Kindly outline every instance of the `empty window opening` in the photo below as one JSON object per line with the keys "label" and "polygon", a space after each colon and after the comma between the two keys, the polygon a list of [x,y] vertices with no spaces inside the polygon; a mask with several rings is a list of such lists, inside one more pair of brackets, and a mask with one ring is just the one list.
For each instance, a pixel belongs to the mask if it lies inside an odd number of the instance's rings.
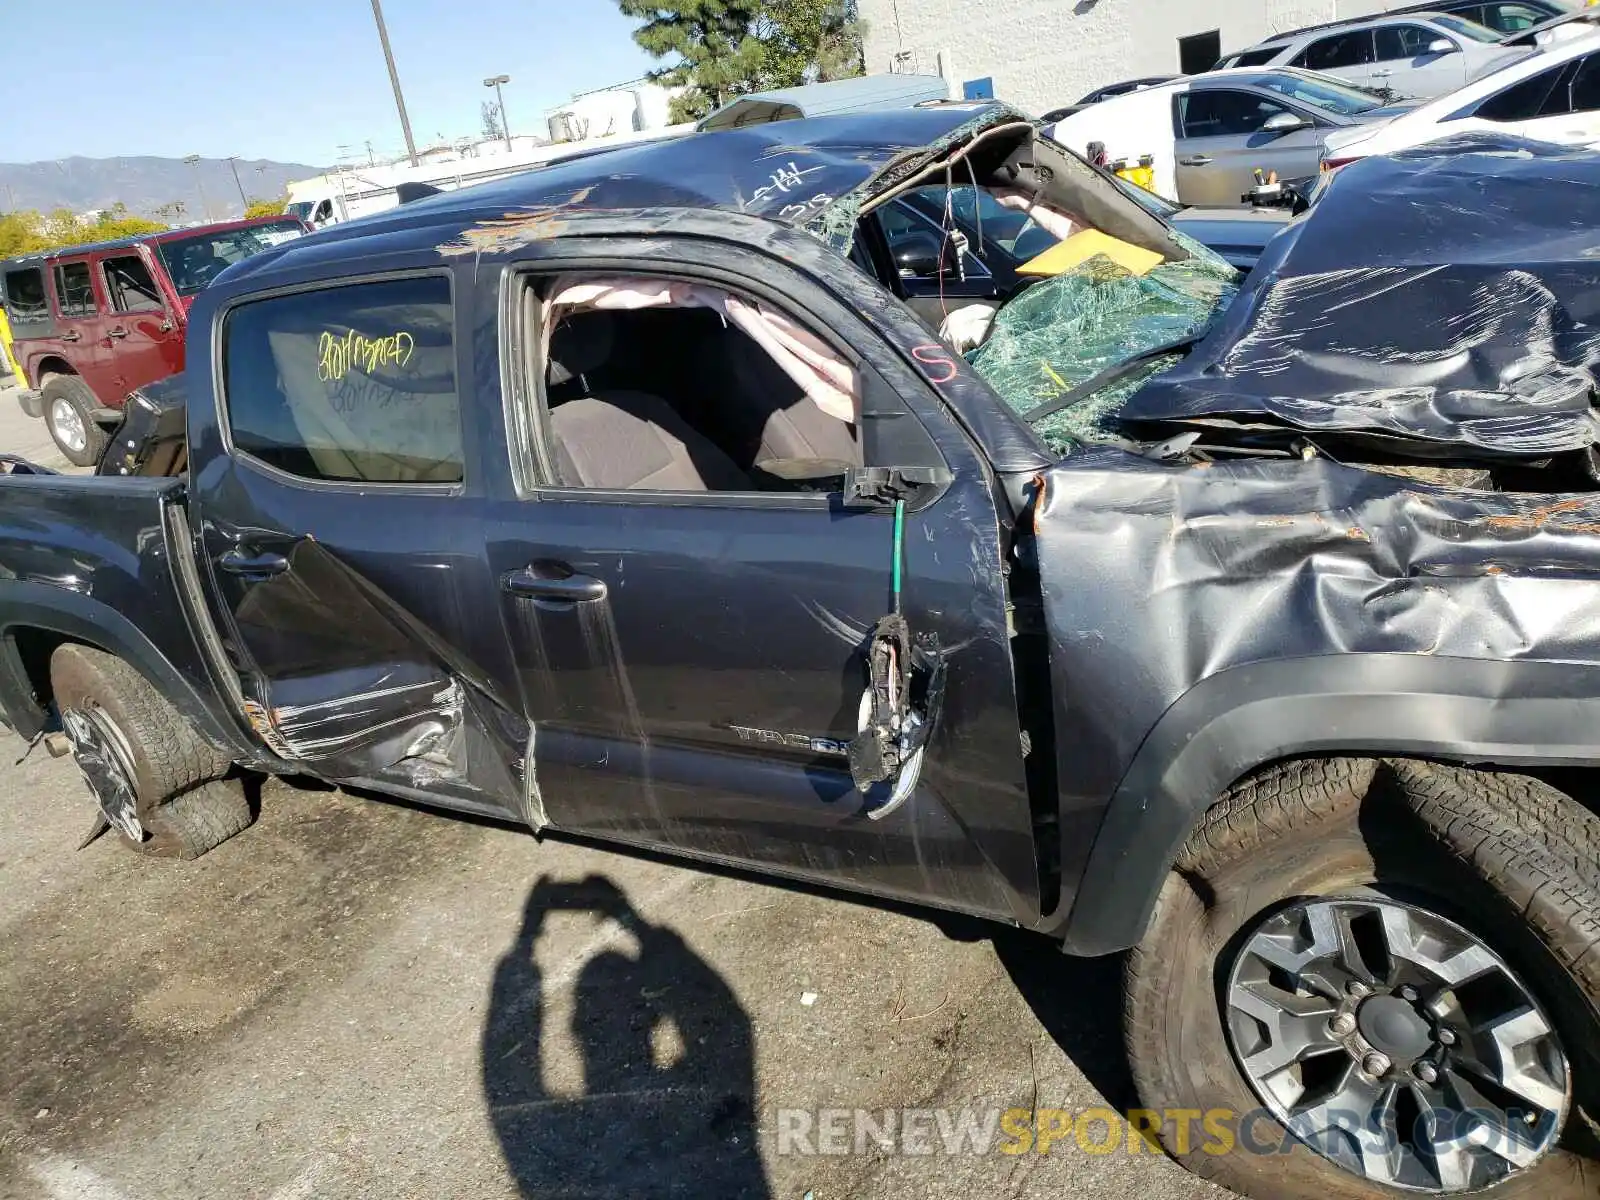
{"label": "empty window opening", "polygon": [[546,292],[544,385],[553,465],[562,486],[621,490],[826,492],[837,490],[845,471],[862,465],[858,374],[842,355],[795,321],[766,305],[701,284],[642,278],[577,280],[555,279]]}
{"label": "empty window opening", "polygon": [[161,311],[164,307],[160,293],[145,264],[137,255],[106,259],[103,265],[107,293],[114,312],[142,312]]}

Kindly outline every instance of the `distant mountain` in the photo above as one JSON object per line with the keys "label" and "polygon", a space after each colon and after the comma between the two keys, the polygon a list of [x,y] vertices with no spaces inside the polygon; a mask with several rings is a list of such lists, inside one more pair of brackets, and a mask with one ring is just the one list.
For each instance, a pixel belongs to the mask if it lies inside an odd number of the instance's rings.
{"label": "distant mountain", "polygon": [[121,201],[132,213],[153,217],[163,205],[182,202],[182,221],[201,220],[208,214],[218,220],[242,215],[239,186],[250,199],[282,196],[288,182],[321,174],[322,168],[301,164],[241,159],[236,162],[238,185],[227,160],[203,159],[193,166],[174,158],[139,156],[120,158],[71,157],[58,160],[22,164],[0,163],[0,211],[67,208],[79,213],[108,208]]}

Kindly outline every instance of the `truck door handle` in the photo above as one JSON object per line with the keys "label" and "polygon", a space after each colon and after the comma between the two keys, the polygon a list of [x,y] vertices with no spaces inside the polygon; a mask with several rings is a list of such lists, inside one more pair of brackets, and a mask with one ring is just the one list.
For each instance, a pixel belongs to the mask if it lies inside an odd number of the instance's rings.
{"label": "truck door handle", "polygon": [[218,566],[224,571],[239,576],[264,578],[280,574],[288,569],[289,561],[284,555],[273,552],[251,552],[233,548],[225,553],[218,559]]}
{"label": "truck door handle", "polygon": [[124,338],[128,336],[128,330],[123,327],[115,327],[107,331],[107,336],[111,338],[118,339]]}
{"label": "truck door handle", "polygon": [[607,584],[599,578],[575,573],[561,575],[551,571],[530,567],[506,574],[502,580],[503,590],[514,596],[537,599],[570,602],[603,600],[607,594]]}
{"label": "truck door handle", "polygon": [[1186,157],[1180,159],[1178,164],[1186,166],[1202,166],[1210,164],[1212,161],[1211,157],[1206,155],[1194,155]]}
{"label": "truck door handle", "polygon": [[76,330],[68,330],[60,335],[61,340],[71,342],[75,342],[81,339],[81,334]]}

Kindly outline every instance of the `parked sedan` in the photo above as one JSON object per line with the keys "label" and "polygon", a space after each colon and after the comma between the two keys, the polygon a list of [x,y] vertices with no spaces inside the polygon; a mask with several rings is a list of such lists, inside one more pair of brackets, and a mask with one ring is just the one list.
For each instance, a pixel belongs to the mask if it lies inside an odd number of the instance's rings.
{"label": "parked sedan", "polygon": [[[1503,35],[1514,35],[1551,20],[1570,14],[1571,9],[1557,0],[1434,0],[1390,9],[1382,16],[1403,17],[1418,14],[1444,14],[1481,25]],[[1277,44],[1283,40],[1352,26],[1364,19],[1328,22],[1281,33],[1258,47],[1232,54],[1220,60],[1216,67],[1261,66],[1277,59]]]}
{"label": "parked sedan", "polygon": [[1324,168],[1333,169],[1363,157],[1390,153],[1464,133],[1498,133],[1569,146],[1600,145],[1600,31],[1557,43],[1542,53],[1518,61],[1468,87],[1420,107],[1380,129],[1336,131],[1327,137]]}
{"label": "parked sedan", "polygon": [[1103,101],[1054,124],[1054,138],[1083,155],[1091,142],[1102,142],[1110,158],[1151,156],[1154,162],[1153,191],[1187,205],[1236,206],[1253,186],[1256,169],[1288,180],[1317,174],[1326,138],[1333,132],[1385,122],[1408,110],[1403,106],[1386,106],[1378,96],[1328,76],[1292,68],[1215,71]]}
{"label": "parked sedan", "polygon": [[1277,36],[1223,61],[1230,65],[1293,66],[1329,73],[1359,86],[1381,90],[1397,98],[1430,98],[1456,90],[1527,51],[1501,44],[1503,34],[1472,21],[1439,12],[1385,17]]}
{"label": "parked sedan", "polygon": [[1085,106],[1147,88],[1170,82],[1181,77],[1174,75],[1160,75],[1123,81],[1107,85],[1090,92],[1076,103],[1080,106]]}

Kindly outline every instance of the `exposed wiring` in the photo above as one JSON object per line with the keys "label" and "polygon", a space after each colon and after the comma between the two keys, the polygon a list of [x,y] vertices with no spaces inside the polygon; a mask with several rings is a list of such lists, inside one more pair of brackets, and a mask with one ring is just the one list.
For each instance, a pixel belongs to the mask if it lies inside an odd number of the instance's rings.
{"label": "exposed wiring", "polygon": [[1025,131],[1031,134],[1035,132],[1032,123],[1027,121],[1015,121],[984,130],[944,161],[933,162],[887,190],[865,201],[858,211],[862,215],[872,211],[942,171],[946,170],[947,166],[961,160],[983,142],[997,136]]}
{"label": "exposed wiring", "polygon": [[982,219],[982,204],[979,198],[979,191],[974,166],[969,157],[965,160],[974,194],[974,216],[977,238],[977,247],[976,254],[981,259],[984,254],[984,241]]}
{"label": "exposed wiring", "polygon": [[937,271],[939,300],[942,320],[950,316],[944,292],[945,269],[946,253],[952,242],[951,235],[954,222],[952,199],[952,173],[951,164],[946,162],[945,200],[941,223],[941,241]]}

